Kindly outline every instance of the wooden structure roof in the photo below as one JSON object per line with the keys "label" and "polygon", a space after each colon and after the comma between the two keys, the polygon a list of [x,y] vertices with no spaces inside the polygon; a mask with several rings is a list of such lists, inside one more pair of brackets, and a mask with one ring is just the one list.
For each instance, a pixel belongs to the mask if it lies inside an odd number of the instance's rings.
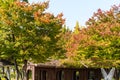
{"label": "wooden structure roof", "polygon": [[[30,71],[31,72],[30,74],[32,73],[31,77],[33,77],[30,79],[35,80],[99,80],[103,79],[101,72],[101,69],[99,68],[87,68],[83,67],[85,68],[68,67],[65,66],[60,64],[61,63],[57,60],[55,60],[48,62],[44,63],[32,64],[34,63],[29,63],[27,67],[27,74],[28,76]],[[117,80],[119,80],[119,76],[120,72],[119,70],[116,70],[114,75],[114,79]],[[111,70],[107,69],[108,72]],[[29,76],[28,79],[29,80]]]}

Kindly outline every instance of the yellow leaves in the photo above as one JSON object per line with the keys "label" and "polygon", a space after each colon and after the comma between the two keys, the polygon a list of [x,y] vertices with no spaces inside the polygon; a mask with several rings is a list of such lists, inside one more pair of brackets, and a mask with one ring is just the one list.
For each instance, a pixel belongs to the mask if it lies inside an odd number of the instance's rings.
{"label": "yellow leaves", "polygon": [[58,16],[56,17],[52,14],[45,12],[47,13],[43,13],[39,10],[37,11],[36,11],[32,14],[34,15],[34,19],[39,23],[46,23],[44,24],[56,23],[57,26],[59,24],[60,25],[64,24],[65,20],[61,17],[63,16]]}
{"label": "yellow leaves", "polygon": [[21,55],[25,55],[29,54],[28,50],[22,51],[24,50],[20,50],[19,54]]}
{"label": "yellow leaves", "polygon": [[7,40],[6,40],[3,42],[7,45],[9,45],[11,43]]}
{"label": "yellow leaves", "polygon": [[40,18],[40,21],[44,23],[49,23],[50,21],[51,20],[47,17],[44,16]]}
{"label": "yellow leaves", "polygon": [[[120,54],[120,48],[119,50],[120,44],[120,24],[118,20],[113,17],[113,12],[104,12],[99,9],[96,15],[95,13],[88,22],[89,24],[86,25],[89,26],[85,29],[81,29],[78,33],[78,35],[77,35],[74,33],[71,34],[73,35],[72,37],[67,44],[67,49],[66,47],[67,53],[66,52],[68,60],[69,59],[73,59],[73,61],[77,64],[78,64],[77,62],[78,60],[81,64],[86,65],[92,67],[107,67],[118,66],[120,63],[119,59],[118,61]],[[78,45],[78,48],[73,47],[76,45]],[[119,18],[120,14],[118,17]],[[74,55],[76,56],[73,56]]]}
{"label": "yellow leaves", "polygon": [[43,23],[50,23],[51,19],[51,16],[53,16],[49,13],[42,14],[38,11],[39,12],[34,12],[34,18],[35,20],[40,22]]}
{"label": "yellow leaves", "polygon": [[24,51],[22,50],[20,50],[20,54],[23,55],[24,53]]}
{"label": "yellow leaves", "polygon": [[39,15],[40,15],[36,10],[33,14],[35,20],[38,20],[39,19]]}
{"label": "yellow leaves", "polygon": [[42,39],[44,40],[42,41],[50,41],[51,40],[50,37],[46,36],[45,35]]}
{"label": "yellow leaves", "polygon": [[42,8],[48,8],[49,2],[50,1],[45,1],[47,2],[44,2],[41,4]]}
{"label": "yellow leaves", "polygon": [[97,46],[101,46],[105,47],[110,46],[111,42],[108,40],[104,41],[106,40],[102,40],[97,42],[96,43]]}
{"label": "yellow leaves", "polygon": [[18,12],[12,12],[12,19],[14,20],[18,20],[19,18]]}
{"label": "yellow leaves", "polygon": [[31,11],[32,11],[32,6],[26,6],[28,7],[23,8],[23,10],[28,12]]}
{"label": "yellow leaves", "polygon": [[13,3],[17,6],[22,6],[20,7],[24,6],[23,7],[28,3],[24,2],[16,1]]}
{"label": "yellow leaves", "polygon": [[12,25],[14,23],[10,20],[7,20],[5,21],[7,25]]}
{"label": "yellow leaves", "polygon": [[5,12],[4,9],[0,8],[0,13],[3,14]]}
{"label": "yellow leaves", "polygon": [[[56,38],[56,34],[57,36],[62,26],[60,22],[62,22],[62,16],[56,17],[52,14],[47,12],[45,12],[45,10],[48,6],[48,2],[35,4],[31,4],[23,2],[19,2],[15,1],[7,4],[9,5],[4,8],[0,6],[0,32],[0,41],[1,53],[3,48],[4,51],[2,52],[6,53],[6,55],[13,53],[12,57],[13,56],[16,58],[23,60],[27,58],[29,61],[30,57],[31,59],[35,58],[37,60],[51,56],[54,53],[58,53],[56,52],[62,48],[59,48],[58,50],[58,45],[56,45],[57,43],[58,38]],[[11,55],[10,56],[11,58]]]}
{"label": "yellow leaves", "polygon": [[16,42],[14,46],[14,47],[18,47],[21,43],[20,42]]}

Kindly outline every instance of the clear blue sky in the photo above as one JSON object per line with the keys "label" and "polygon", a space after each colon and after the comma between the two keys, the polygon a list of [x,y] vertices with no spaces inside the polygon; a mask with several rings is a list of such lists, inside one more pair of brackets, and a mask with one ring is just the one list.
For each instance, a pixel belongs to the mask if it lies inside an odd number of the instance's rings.
{"label": "clear blue sky", "polygon": [[[66,25],[71,29],[73,29],[76,23],[76,21],[79,21],[79,24],[83,26],[84,26],[86,21],[93,15],[93,13],[97,11],[98,8],[99,10],[99,8],[103,10],[109,10],[111,7],[112,6],[115,4],[115,5],[119,5],[120,4],[120,0],[50,0],[50,2],[49,7],[47,11],[48,11],[56,15],[57,15],[57,14],[62,12],[64,15],[65,20],[66,18]],[[35,2],[39,2],[43,1],[42,2],[46,0],[29,0],[30,3]]]}

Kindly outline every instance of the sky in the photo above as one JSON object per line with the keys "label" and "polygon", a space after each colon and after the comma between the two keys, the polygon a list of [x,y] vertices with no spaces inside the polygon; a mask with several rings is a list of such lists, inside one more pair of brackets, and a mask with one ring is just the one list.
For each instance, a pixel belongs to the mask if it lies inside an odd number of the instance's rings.
{"label": "sky", "polygon": [[[85,26],[85,22],[91,17],[92,17],[93,13],[97,11],[99,8],[103,10],[104,11],[108,10],[112,7],[111,6],[115,5],[119,5],[120,4],[120,0],[48,0],[50,1],[49,5],[49,9],[48,7],[47,11],[54,14],[55,15],[60,14],[58,13],[63,13],[64,16],[62,17],[66,19],[66,23],[65,21],[66,26],[70,28],[70,29],[74,29],[74,27],[76,23],[76,21],[78,21],[80,26]],[[42,2],[47,0],[29,0],[30,3],[37,2]]]}

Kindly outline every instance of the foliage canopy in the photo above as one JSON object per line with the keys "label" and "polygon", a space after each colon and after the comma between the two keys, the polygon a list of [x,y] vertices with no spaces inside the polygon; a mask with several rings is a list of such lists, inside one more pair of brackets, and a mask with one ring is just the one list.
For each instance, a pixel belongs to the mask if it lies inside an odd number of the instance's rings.
{"label": "foliage canopy", "polygon": [[85,67],[106,67],[104,68],[113,67],[119,67],[120,61],[120,18],[119,14],[120,16],[119,10],[116,14],[115,11],[115,10],[120,8],[119,6],[114,6],[108,11],[103,11],[100,9],[95,13],[93,15],[86,23],[87,28],[78,29],[79,31],[80,32],[76,34],[73,32],[71,37],[69,41],[67,43],[66,48],[67,52],[66,55],[67,59],[64,60],[63,63],[68,65],[69,66],[73,66],[80,67],[84,66]]}
{"label": "foliage canopy", "polygon": [[25,60],[27,60],[37,62],[43,62],[48,58],[55,53],[57,53],[60,48],[60,47],[57,43],[60,37],[59,34],[61,32],[62,26],[64,23],[64,19],[61,17],[63,16],[62,13],[55,16],[54,15],[50,13],[45,11],[48,7],[48,2],[39,3],[31,4],[25,2],[21,2],[12,0],[0,0],[0,39],[0,58],[7,59],[8,59],[12,61],[15,59],[16,59],[21,62]]}

